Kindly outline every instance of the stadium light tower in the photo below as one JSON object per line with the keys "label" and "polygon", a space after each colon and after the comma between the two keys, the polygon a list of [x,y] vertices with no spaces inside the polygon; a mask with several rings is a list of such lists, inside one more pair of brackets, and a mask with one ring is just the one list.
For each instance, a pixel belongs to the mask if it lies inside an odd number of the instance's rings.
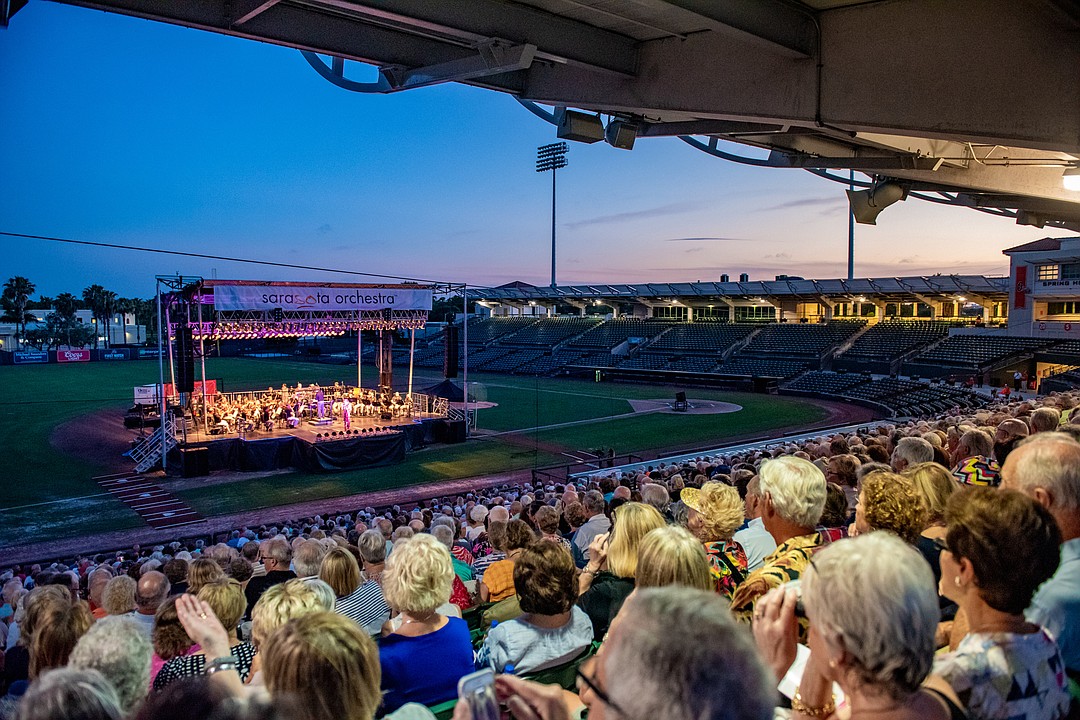
{"label": "stadium light tower", "polygon": [[568,146],[566,142],[560,142],[537,147],[536,172],[552,171],[552,213],[551,236],[552,249],[551,254],[551,287],[556,288],[556,171],[567,166],[566,155],[568,151]]}

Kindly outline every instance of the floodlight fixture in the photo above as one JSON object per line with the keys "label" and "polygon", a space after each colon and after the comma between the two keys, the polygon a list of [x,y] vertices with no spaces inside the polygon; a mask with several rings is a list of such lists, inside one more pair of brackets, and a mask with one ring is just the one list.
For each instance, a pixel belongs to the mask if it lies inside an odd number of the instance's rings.
{"label": "floodlight fixture", "polygon": [[537,148],[536,172],[543,172],[552,171],[552,209],[551,232],[551,287],[556,288],[556,171],[567,166],[566,154],[569,148],[567,142],[559,142],[541,146]]}
{"label": "floodlight fixture", "polygon": [[1080,165],[1074,165],[1064,171],[1062,180],[1064,188],[1067,190],[1075,192],[1080,192]]}

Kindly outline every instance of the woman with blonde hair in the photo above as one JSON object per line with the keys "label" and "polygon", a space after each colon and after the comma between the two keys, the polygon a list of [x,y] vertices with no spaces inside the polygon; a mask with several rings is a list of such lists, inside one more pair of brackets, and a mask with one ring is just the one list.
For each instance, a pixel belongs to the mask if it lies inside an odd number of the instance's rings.
{"label": "woman with blonde hair", "polygon": [[[939,581],[941,576],[940,561],[940,551],[934,541],[946,537],[945,508],[949,498],[960,487],[948,469],[935,462],[918,463],[906,469],[902,475],[911,481],[921,500],[924,513],[924,526],[916,542],[916,547],[928,561],[934,574],[935,581]],[[943,600],[943,607],[952,605],[951,601]]]}
{"label": "woman with blonde hair", "polygon": [[700,489],[686,488],[682,490],[680,497],[688,509],[687,526],[689,531],[702,542],[708,558],[716,592],[729,600],[748,572],[748,562],[746,554],[740,543],[734,540],[733,535],[743,524],[745,506],[736,488],[722,483],[707,482]]}
{"label": "woman with blonde hair", "polygon": [[188,593],[197,595],[200,589],[203,585],[226,577],[225,572],[217,562],[210,558],[203,557],[195,560],[190,564],[188,572]]}
{"label": "woman with blonde hair", "polygon": [[649,531],[640,542],[635,580],[635,589],[679,585],[715,592],[715,583],[711,574],[709,561],[702,543],[687,530],[679,526],[666,526]]}
{"label": "woman with blonde hair", "polygon": [[392,552],[387,561],[383,579],[385,599],[397,615],[386,624],[379,650],[384,696],[384,711],[390,712],[409,702],[434,705],[457,697],[457,680],[473,671],[473,653],[469,629],[465,620],[440,614],[437,609],[448,601],[455,575],[450,554],[445,546],[428,534],[418,534]]}
{"label": "woman with blonde hair", "polygon": [[328,717],[337,720],[368,720],[374,717],[381,700],[380,688],[381,674],[378,649],[372,639],[352,621],[335,613],[317,612],[293,619],[275,631],[267,644],[264,661],[266,686],[271,696],[288,695],[295,699],[298,720],[321,720]]}
{"label": "woman with blonde hair", "polygon": [[592,620],[595,640],[601,640],[606,634],[612,621],[626,599],[634,589],[640,541],[651,531],[665,526],[666,522],[654,506],[630,501],[615,510],[612,531],[596,536],[589,547],[589,560],[579,577],[579,593],[578,604]]}
{"label": "woman with blonde hair", "polygon": [[385,601],[381,586],[374,580],[363,581],[359,565],[352,553],[344,548],[336,547],[329,550],[322,560],[318,577],[328,584],[336,597],[334,611],[354,621],[372,635],[377,634],[385,621],[389,619],[390,609]]}
{"label": "woman with blonde hair", "polygon": [[911,480],[903,476],[888,471],[875,471],[866,476],[862,483],[856,508],[855,532],[860,535],[877,530],[889,530],[911,545],[916,545],[921,532],[925,526],[925,513],[923,501]]}
{"label": "woman with blonde hair", "polygon": [[[246,609],[246,599],[240,583],[235,579],[223,577],[217,580],[203,584],[196,596],[211,606],[215,614],[235,641],[236,629]],[[154,690],[160,690],[176,680],[203,674],[206,670],[207,658],[202,648],[197,651],[175,657],[164,664],[155,678],[153,684]],[[243,679],[248,677],[255,654],[255,648],[247,642],[234,642],[231,647],[231,656],[236,658],[237,669]]]}

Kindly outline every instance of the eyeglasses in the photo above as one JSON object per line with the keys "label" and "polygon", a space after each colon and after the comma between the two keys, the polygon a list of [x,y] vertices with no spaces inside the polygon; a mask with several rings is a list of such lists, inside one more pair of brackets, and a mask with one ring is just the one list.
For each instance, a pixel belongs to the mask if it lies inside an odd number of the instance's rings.
{"label": "eyeglasses", "polygon": [[940,551],[945,551],[952,552],[948,545],[945,538],[933,538],[932,541],[933,545]]}
{"label": "eyeglasses", "polygon": [[604,691],[590,678],[579,667],[576,671],[576,676],[579,686],[579,696],[580,694],[580,685],[584,685],[603,703],[620,715],[626,716],[626,713],[615,703],[611,699],[605,691]]}

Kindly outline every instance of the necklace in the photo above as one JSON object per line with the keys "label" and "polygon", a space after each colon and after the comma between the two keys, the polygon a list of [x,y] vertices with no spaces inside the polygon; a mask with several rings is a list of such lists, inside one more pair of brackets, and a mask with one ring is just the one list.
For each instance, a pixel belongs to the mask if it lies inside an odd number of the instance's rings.
{"label": "necklace", "polygon": [[402,614],[402,624],[419,624],[430,623],[437,614],[435,611],[429,613],[423,618],[412,618]]}

